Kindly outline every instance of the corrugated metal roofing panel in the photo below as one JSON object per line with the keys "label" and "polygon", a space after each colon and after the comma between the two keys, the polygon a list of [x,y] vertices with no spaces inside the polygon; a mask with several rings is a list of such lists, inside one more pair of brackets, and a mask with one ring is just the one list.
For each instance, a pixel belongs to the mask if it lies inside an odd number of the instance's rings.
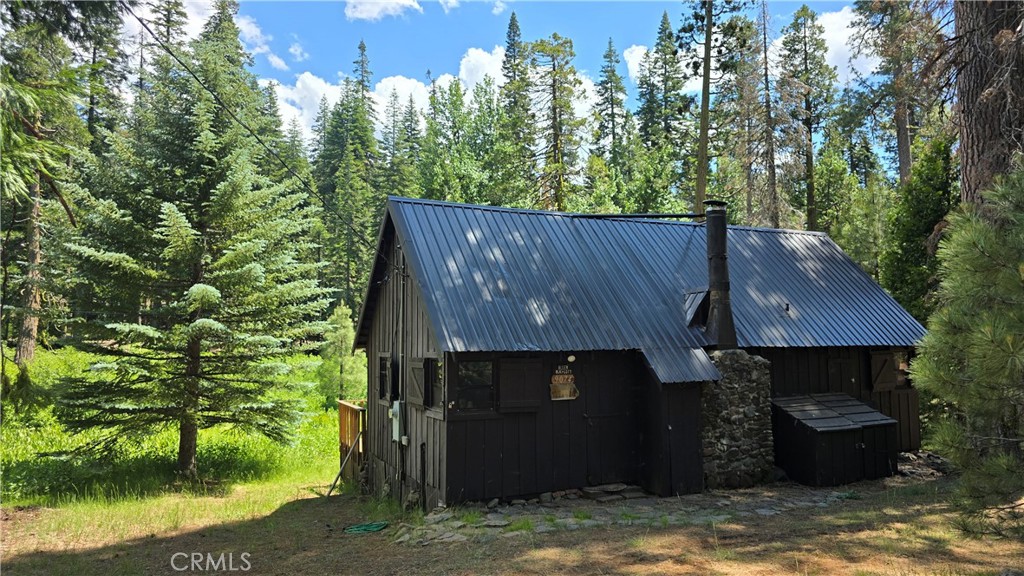
{"label": "corrugated metal roofing panel", "polygon": [[[693,294],[707,286],[705,227],[699,224],[649,220],[592,218],[562,213],[496,208],[391,197],[387,207],[422,292],[440,344],[445,351],[642,350],[655,359],[652,366],[666,382],[704,380],[715,369],[703,352],[690,352],[711,344],[700,327],[687,327],[695,304]],[[925,333],[922,327],[875,283],[824,234],[738,227],[729,227],[728,238],[733,310],[740,347],[873,346],[911,346]]]}

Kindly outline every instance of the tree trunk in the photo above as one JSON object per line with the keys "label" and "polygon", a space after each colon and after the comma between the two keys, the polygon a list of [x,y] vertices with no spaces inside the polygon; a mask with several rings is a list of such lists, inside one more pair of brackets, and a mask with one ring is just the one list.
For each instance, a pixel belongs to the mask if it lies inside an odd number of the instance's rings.
{"label": "tree trunk", "polygon": [[[899,182],[903,186],[909,181],[912,165],[910,132],[909,125],[909,107],[905,96],[899,93],[899,87],[897,91],[894,119],[897,141],[897,151]],[[900,82],[898,74],[895,82],[898,86]]]}
{"label": "tree trunk", "polygon": [[39,311],[41,306],[40,287],[41,274],[40,269],[41,262],[40,229],[39,225],[41,192],[38,180],[31,187],[31,207],[26,223],[27,251],[26,257],[27,261],[26,284],[24,289],[23,308],[21,323],[18,335],[14,361],[20,368],[33,360],[38,333],[39,317]]}
{"label": "tree trunk", "polygon": [[705,28],[704,51],[702,62],[702,85],[697,164],[697,171],[696,186],[693,211],[698,214],[703,213],[703,203],[705,199],[709,169],[708,150],[709,131],[711,54],[714,24],[712,2],[708,0],[705,7]]}
{"label": "tree trunk", "polygon": [[959,0],[954,3],[956,34],[960,40],[957,48],[959,72],[956,79],[959,120],[961,173],[961,198],[964,202],[981,203],[983,192],[990,187],[996,177],[1008,171],[1013,153],[1024,145],[1024,64],[1024,2],[1008,0],[982,2]]}
{"label": "tree trunk", "polygon": [[775,143],[774,124],[771,100],[771,92],[769,72],[767,31],[768,23],[767,2],[763,0],[761,18],[763,42],[763,84],[765,121],[764,126],[766,150],[767,193],[769,222],[772,227],[779,228],[781,224],[781,209],[778,196],[775,160]]}
{"label": "tree trunk", "polygon": [[818,230],[818,224],[816,200],[814,165],[813,132],[809,123],[806,127],[807,137],[805,153],[806,189],[807,230],[813,231]]}
{"label": "tree trunk", "polygon": [[194,479],[198,477],[196,463],[198,428],[195,418],[191,416],[184,416],[179,423],[179,444],[177,464],[177,472],[183,477],[189,479]]}

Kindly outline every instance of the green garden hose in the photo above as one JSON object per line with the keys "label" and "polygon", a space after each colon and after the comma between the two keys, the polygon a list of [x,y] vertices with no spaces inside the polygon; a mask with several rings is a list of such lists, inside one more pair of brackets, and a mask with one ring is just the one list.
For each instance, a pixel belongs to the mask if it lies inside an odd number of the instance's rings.
{"label": "green garden hose", "polygon": [[343,532],[350,534],[361,534],[377,532],[382,530],[388,526],[387,522],[382,521],[380,522],[375,522],[351,525],[345,528]]}

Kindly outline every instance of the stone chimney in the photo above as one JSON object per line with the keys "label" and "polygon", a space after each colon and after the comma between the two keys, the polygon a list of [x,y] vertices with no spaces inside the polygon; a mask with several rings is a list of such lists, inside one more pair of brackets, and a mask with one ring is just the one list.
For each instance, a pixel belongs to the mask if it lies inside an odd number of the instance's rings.
{"label": "stone chimney", "polygon": [[709,304],[705,331],[711,341],[720,350],[734,349],[738,346],[731,307],[729,275],[727,256],[727,214],[725,202],[716,200],[705,201],[707,255],[708,259]]}

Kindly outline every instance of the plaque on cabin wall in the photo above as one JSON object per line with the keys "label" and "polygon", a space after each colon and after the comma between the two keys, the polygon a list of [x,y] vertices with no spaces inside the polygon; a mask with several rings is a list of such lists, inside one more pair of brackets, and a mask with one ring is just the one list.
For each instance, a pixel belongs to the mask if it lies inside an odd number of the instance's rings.
{"label": "plaque on cabin wall", "polygon": [[569,365],[558,365],[551,379],[550,391],[552,400],[573,400],[579,397],[579,391],[575,384],[575,377]]}

